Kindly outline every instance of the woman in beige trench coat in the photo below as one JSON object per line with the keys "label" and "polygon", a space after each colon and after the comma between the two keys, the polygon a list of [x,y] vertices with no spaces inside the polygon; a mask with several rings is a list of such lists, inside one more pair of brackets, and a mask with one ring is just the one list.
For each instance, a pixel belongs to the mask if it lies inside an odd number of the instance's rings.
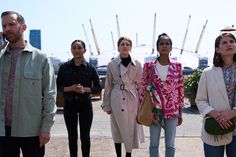
{"label": "woman in beige trench coat", "polygon": [[142,67],[139,61],[133,59],[129,54],[132,47],[132,42],[129,38],[125,37],[121,37],[118,41],[118,50],[120,54],[117,58],[113,59],[108,65],[107,70],[107,75],[105,85],[105,89],[103,98],[103,102],[102,106],[103,110],[109,114],[111,119],[111,128],[113,140],[114,140],[117,157],[121,157],[121,143],[125,143],[124,144],[126,151],[126,157],[131,157],[131,153],[133,148],[140,148],[140,142],[144,142],[144,136],[143,129],[141,125],[137,124],[136,119],[137,112],[138,108],[138,90],[141,82],[142,74]]}

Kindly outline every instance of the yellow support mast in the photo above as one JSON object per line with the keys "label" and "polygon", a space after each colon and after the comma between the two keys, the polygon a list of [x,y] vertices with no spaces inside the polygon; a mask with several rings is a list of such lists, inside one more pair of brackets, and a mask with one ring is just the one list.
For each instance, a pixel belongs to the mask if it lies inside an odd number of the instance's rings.
{"label": "yellow support mast", "polygon": [[89,19],[92,33],[95,44],[98,55],[100,55],[100,51],[96,37],[93,27],[91,19]]}
{"label": "yellow support mast", "polygon": [[204,34],[206,27],[206,26],[208,22],[208,20],[206,20],[205,24],[204,24],[199,38],[195,51],[196,55],[197,54],[199,50],[200,44],[202,40],[202,38]]}

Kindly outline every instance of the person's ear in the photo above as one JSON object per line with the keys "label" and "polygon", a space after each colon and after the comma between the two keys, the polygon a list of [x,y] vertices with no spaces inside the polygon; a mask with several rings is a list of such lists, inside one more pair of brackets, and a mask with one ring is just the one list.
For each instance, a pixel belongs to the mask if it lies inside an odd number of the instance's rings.
{"label": "person's ear", "polygon": [[25,31],[27,29],[27,25],[26,24],[22,24],[23,31]]}

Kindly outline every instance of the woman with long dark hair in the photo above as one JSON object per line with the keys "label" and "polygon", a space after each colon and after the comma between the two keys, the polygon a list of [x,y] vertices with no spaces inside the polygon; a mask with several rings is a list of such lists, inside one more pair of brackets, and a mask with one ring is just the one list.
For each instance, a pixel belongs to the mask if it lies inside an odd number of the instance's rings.
{"label": "woman with long dark hair", "polygon": [[231,132],[223,135],[214,135],[207,133],[204,126],[207,117],[212,117],[222,128],[227,129],[236,122],[230,119],[235,119],[236,115],[236,77],[236,39],[234,35],[230,33],[225,33],[218,36],[215,41],[215,51],[213,61],[213,66],[205,69],[202,74],[200,79],[196,99],[196,103],[198,108],[200,112],[203,116],[203,125],[201,133],[201,137],[204,144],[204,151],[205,157],[223,157],[225,149],[226,148],[227,157],[236,157],[236,131]]}

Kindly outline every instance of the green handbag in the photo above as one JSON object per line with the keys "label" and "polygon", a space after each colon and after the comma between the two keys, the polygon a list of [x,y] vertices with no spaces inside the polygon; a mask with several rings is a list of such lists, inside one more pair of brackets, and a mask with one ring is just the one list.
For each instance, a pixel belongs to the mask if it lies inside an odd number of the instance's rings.
{"label": "green handbag", "polygon": [[226,129],[221,128],[221,127],[217,121],[215,121],[215,119],[211,117],[206,117],[205,124],[205,129],[208,134],[215,135],[223,135],[234,131],[235,128],[235,124],[234,119],[231,119],[231,121],[233,124],[230,128]]}

